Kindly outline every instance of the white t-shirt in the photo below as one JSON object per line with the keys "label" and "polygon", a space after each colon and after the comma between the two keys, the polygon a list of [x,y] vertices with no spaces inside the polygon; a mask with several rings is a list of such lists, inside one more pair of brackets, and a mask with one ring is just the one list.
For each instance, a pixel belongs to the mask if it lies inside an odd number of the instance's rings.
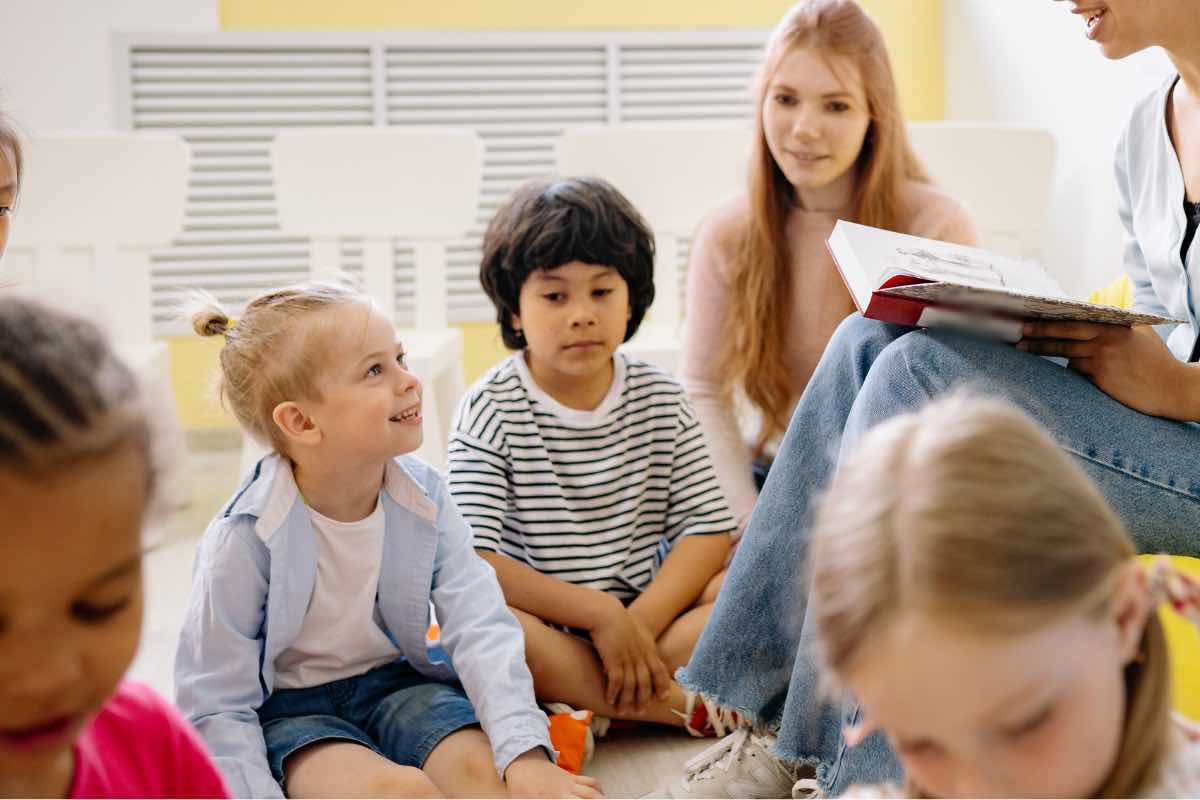
{"label": "white t-shirt", "polygon": [[733,520],[716,478],[699,425],[680,385],[660,369],[617,353],[614,357],[614,376],[607,395],[593,411],[566,408],[537,386],[521,353],[508,358],[478,381],[464,396],[450,438],[448,483],[455,502],[473,529],[476,547],[508,555],[556,579],[612,593],[623,600],[637,597],[650,581],[669,549],[684,536],[732,532]]}
{"label": "white t-shirt", "polygon": [[309,508],[317,543],[317,572],[313,592],[300,630],[291,647],[276,657],[275,689],[306,688],[361,674],[394,660],[399,656],[399,650],[381,629],[376,600],[381,565],[385,520],[382,504],[377,502],[374,511],[364,519],[349,523],[334,521]]}

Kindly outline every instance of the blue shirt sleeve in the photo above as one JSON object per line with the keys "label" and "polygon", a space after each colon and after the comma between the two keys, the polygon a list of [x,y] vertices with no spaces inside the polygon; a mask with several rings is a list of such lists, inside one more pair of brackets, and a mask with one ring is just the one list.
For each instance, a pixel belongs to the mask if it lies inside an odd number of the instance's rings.
{"label": "blue shirt sleeve", "polygon": [[181,633],[175,664],[176,702],[204,740],[234,797],[284,797],[268,766],[265,743],[257,711],[266,698],[260,674],[264,647],[262,632],[269,580],[269,554],[247,519],[223,518],[214,521],[202,539],[194,568],[192,592]]}

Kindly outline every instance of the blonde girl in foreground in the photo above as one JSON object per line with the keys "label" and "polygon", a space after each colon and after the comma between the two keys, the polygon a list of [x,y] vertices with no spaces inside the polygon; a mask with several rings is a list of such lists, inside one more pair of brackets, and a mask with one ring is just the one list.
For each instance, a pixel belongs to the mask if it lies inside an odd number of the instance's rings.
{"label": "blonde girl in foreground", "polygon": [[955,396],[881,425],[868,434],[841,469],[819,508],[810,551],[811,613],[827,675],[861,702],[857,724],[845,734],[850,747],[876,730],[887,736],[906,773],[905,794],[920,796],[1069,797],[1200,796],[1200,748],[1171,717],[1167,647],[1155,609],[1166,600],[1194,621],[1200,618],[1200,590],[1161,558],[1149,566],[1136,560],[1133,543],[1096,488],[1052,439],[1021,413],[1002,403]]}

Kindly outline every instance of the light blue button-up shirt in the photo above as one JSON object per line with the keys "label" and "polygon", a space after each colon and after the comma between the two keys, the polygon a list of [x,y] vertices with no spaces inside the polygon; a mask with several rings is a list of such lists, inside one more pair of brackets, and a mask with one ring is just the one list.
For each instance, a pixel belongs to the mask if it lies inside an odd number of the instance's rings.
{"label": "light blue button-up shirt", "polygon": [[1184,181],[1179,161],[1168,132],[1166,113],[1168,99],[1178,76],[1173,76],[1157,89],[1138,103],[1118,144],[1115,157],[1115,172],[1119,195],[1119,213],[1126,232],[1124,266],[1133,283],[1135,309],[1191,322],[1159,328],[1173,354],[1182,361],[1189,358],[1199,327],[1196,310],[1200,305],[1200,237],[1190,246],[1186,265],[1181,261],[1180,250],[1186,229]]}
{"label": "light blue button-up shirt", "polygon": [[[195,564],[192,591],[176,658],[177,703],[201,734],[235,797],[283,797],[269,769],[257,710],[273,690],[276,658],[291,646],[300,629],[315,584],[317,548],[312,522],[287,462],[273,453],[262,460],[203,536]],[[538,746],[553,754],[547,720],[536,704],[520,626],[508,609],[492,568],[474,552],[471,532],[449,496],[441,476],[413,456],[389,462],[379,498],[386,522],[377,598],[381,627],[414,669],[433,678],[460,680],[490,741],[500,775],[517,756]],[[431,602],[441,627],[441,645],[453,665],[431,661],[426,644]]]}

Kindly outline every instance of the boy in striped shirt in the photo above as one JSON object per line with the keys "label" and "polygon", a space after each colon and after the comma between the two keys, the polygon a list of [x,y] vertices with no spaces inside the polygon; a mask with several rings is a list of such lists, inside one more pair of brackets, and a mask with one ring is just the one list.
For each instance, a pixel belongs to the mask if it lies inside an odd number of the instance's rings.
{"label": "boy in striped shirt", "polygon": [[670,676],[687,662],[715,601],[735,524],[715,476],[700,427],[682,387],[664,371],[615,351],[635,333],[653,298],[653,236],[643,218],[615,188],[598,178],[578,178],[525,183],[498,210],[485,233],[480,279],[496,309],[503,340],[514,353],[483,376],[464,396],[452,429],[449,446],[449,487],[474,532],[476,550],[494,567],[508,603],[524,628],[527,660],[539,699],[589,710],[602,717],[656,722],[684,727],[695,735],[724,735],[735,721],[679,686]]}

